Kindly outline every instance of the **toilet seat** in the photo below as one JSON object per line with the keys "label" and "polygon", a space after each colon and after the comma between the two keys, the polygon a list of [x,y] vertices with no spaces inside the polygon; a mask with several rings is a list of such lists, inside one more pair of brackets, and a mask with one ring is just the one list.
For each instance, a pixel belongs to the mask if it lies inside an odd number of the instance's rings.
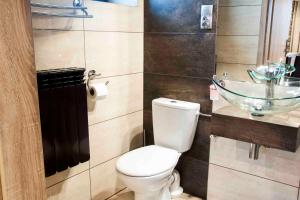
{"label": "toilet seat", "polygon": [[176,151],[175,150],[155,145],[151,145],[134,150],[127,153],[120,157],[117,163],[116,167],[119,172],[125,175],[135,177],[148,177],[157,175],[173,169],[176,165],[181,154]]}

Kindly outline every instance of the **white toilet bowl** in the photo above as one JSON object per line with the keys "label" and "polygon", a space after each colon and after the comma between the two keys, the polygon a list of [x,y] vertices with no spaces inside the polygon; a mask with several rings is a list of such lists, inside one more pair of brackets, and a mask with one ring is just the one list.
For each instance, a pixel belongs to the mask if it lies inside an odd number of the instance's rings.
{"label": "white toilet bowl", "polygon": [[[174,180],[172,174],[176,165],[181,154],[174,150],[154,145],[145,147],[140,148],[123,155],[117,162],[117,171],[118,171],[120,180],[130,189],[135,192],[135,200],[171,200],[170,186]],[[179,190],[183,190],[180,187]]]}
{"label": "white toilet bowl", "polygon": [[173,170],[171,170],[164,173],[155,176],[145,177],[133,177],[129,176],[119,173],[119,177],[122,182],[131,190],[134,191],[135,195],[135,200],[168,200],[170,199],[170,195],[166,187],[169,183],[170,178]]}
{"label": "white toilet bowl", "polygon": [[198,121],[198,114],[200,110],[200,104],[164,98],[160,98],[152,101],[153,127],[155,145],[140,148],[127,153],[120,157],[116,167],[119,174],[119,177],[124,184],[135,193],[135,200],[169,200],[173,197],[177,197],[184,191],[180,186],[180,177],[178,172],[174,169],[180,157],[181,153],[188,151],[191,147],[194,137]]}

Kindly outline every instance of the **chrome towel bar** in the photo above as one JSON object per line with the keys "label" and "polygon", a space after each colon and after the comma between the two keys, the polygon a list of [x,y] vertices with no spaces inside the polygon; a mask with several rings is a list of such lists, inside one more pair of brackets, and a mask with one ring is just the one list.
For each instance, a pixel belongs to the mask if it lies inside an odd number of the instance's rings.
{"label": "chrome towel bar", "polygon": [[32,11],[33,16],[34,15],[43,16],[61,17],[77,18],[93,18],[93,16],[91,15],[81,15],[65,14],[55,13],[39,12]]}
{"label": "chrome towel bar", "polygon": [[44,4],[40,3],[31,3],[32,8],[33,7],[44,8],[62,9],[78,9],[82,10],[83,9],[87,9],[87,7],[81,6],[75,6],[59,5]]}
{"label": "chrome towel bar", "polygon": [[[82,0],[73,0],[73,4],[71,5],[56,5],[40,3],[35,2],[31,2],[31,6],[32,8],[36,8],[39,10],[33,10],[32,13],[33,15],[42,16],[60,17],[75,18],[93,18],[93,16],[88,14],[86,6],[83,6]],[[54,12],[56,13],[49,12],[39,11],[42,9],[52,9],[71,10],[79,10],[83,12],[83,14],[78,15],[76,14],[64,13]]]}

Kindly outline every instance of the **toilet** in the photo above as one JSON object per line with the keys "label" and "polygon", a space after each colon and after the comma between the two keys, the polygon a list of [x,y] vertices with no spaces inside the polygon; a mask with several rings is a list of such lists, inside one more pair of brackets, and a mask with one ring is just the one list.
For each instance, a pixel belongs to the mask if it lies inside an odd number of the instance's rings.
{"label": "toilet", "polygon": [[168,200],[180,196],[183,190],[180,186],[180,177],[178,171],[174,170],[177,163],[182,153],[188,151],[191,147],[194,137],[197,125],[200,108],[200,104],[164,98],[159,98],[152,101],[153,126],[154,132],[154,139],[155,145],[143,147],[129,152],[120,157],[117,162],[116,167],[119,178],[123,183],[127,187],[133,191],[135,196],[135,200]]}

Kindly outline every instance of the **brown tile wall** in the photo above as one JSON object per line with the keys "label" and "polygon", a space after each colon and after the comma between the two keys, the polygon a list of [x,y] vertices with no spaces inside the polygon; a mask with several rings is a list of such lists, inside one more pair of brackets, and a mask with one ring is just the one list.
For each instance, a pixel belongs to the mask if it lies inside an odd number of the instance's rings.
{"label": "brown tile wall", "polygon": [[[201,104],[201,112],[211,114],[211,102],[209,98],[209,87],[212,77],[215,72],[215,47],[216,31],[217,1],[211,0],[164,0],[162,1],[152,0],[145,1],[144,20],[144,26],[145,30],[144,37],[144,128],[146,131],[146,140],[148,144],[153,144],[153,135],[151,105],[152,100],[159,97],[164,97],[194,102]],[[206,199],[209,161],[210,133],[210,118],[200,117],[196,134],[191,150],[183,154],[177,166],[181,176],[182,186],[186,192]],[[201,5],[206,5],[208,4],[214,4],[214,21],[212,30],[200,30],[200,25]]]}

